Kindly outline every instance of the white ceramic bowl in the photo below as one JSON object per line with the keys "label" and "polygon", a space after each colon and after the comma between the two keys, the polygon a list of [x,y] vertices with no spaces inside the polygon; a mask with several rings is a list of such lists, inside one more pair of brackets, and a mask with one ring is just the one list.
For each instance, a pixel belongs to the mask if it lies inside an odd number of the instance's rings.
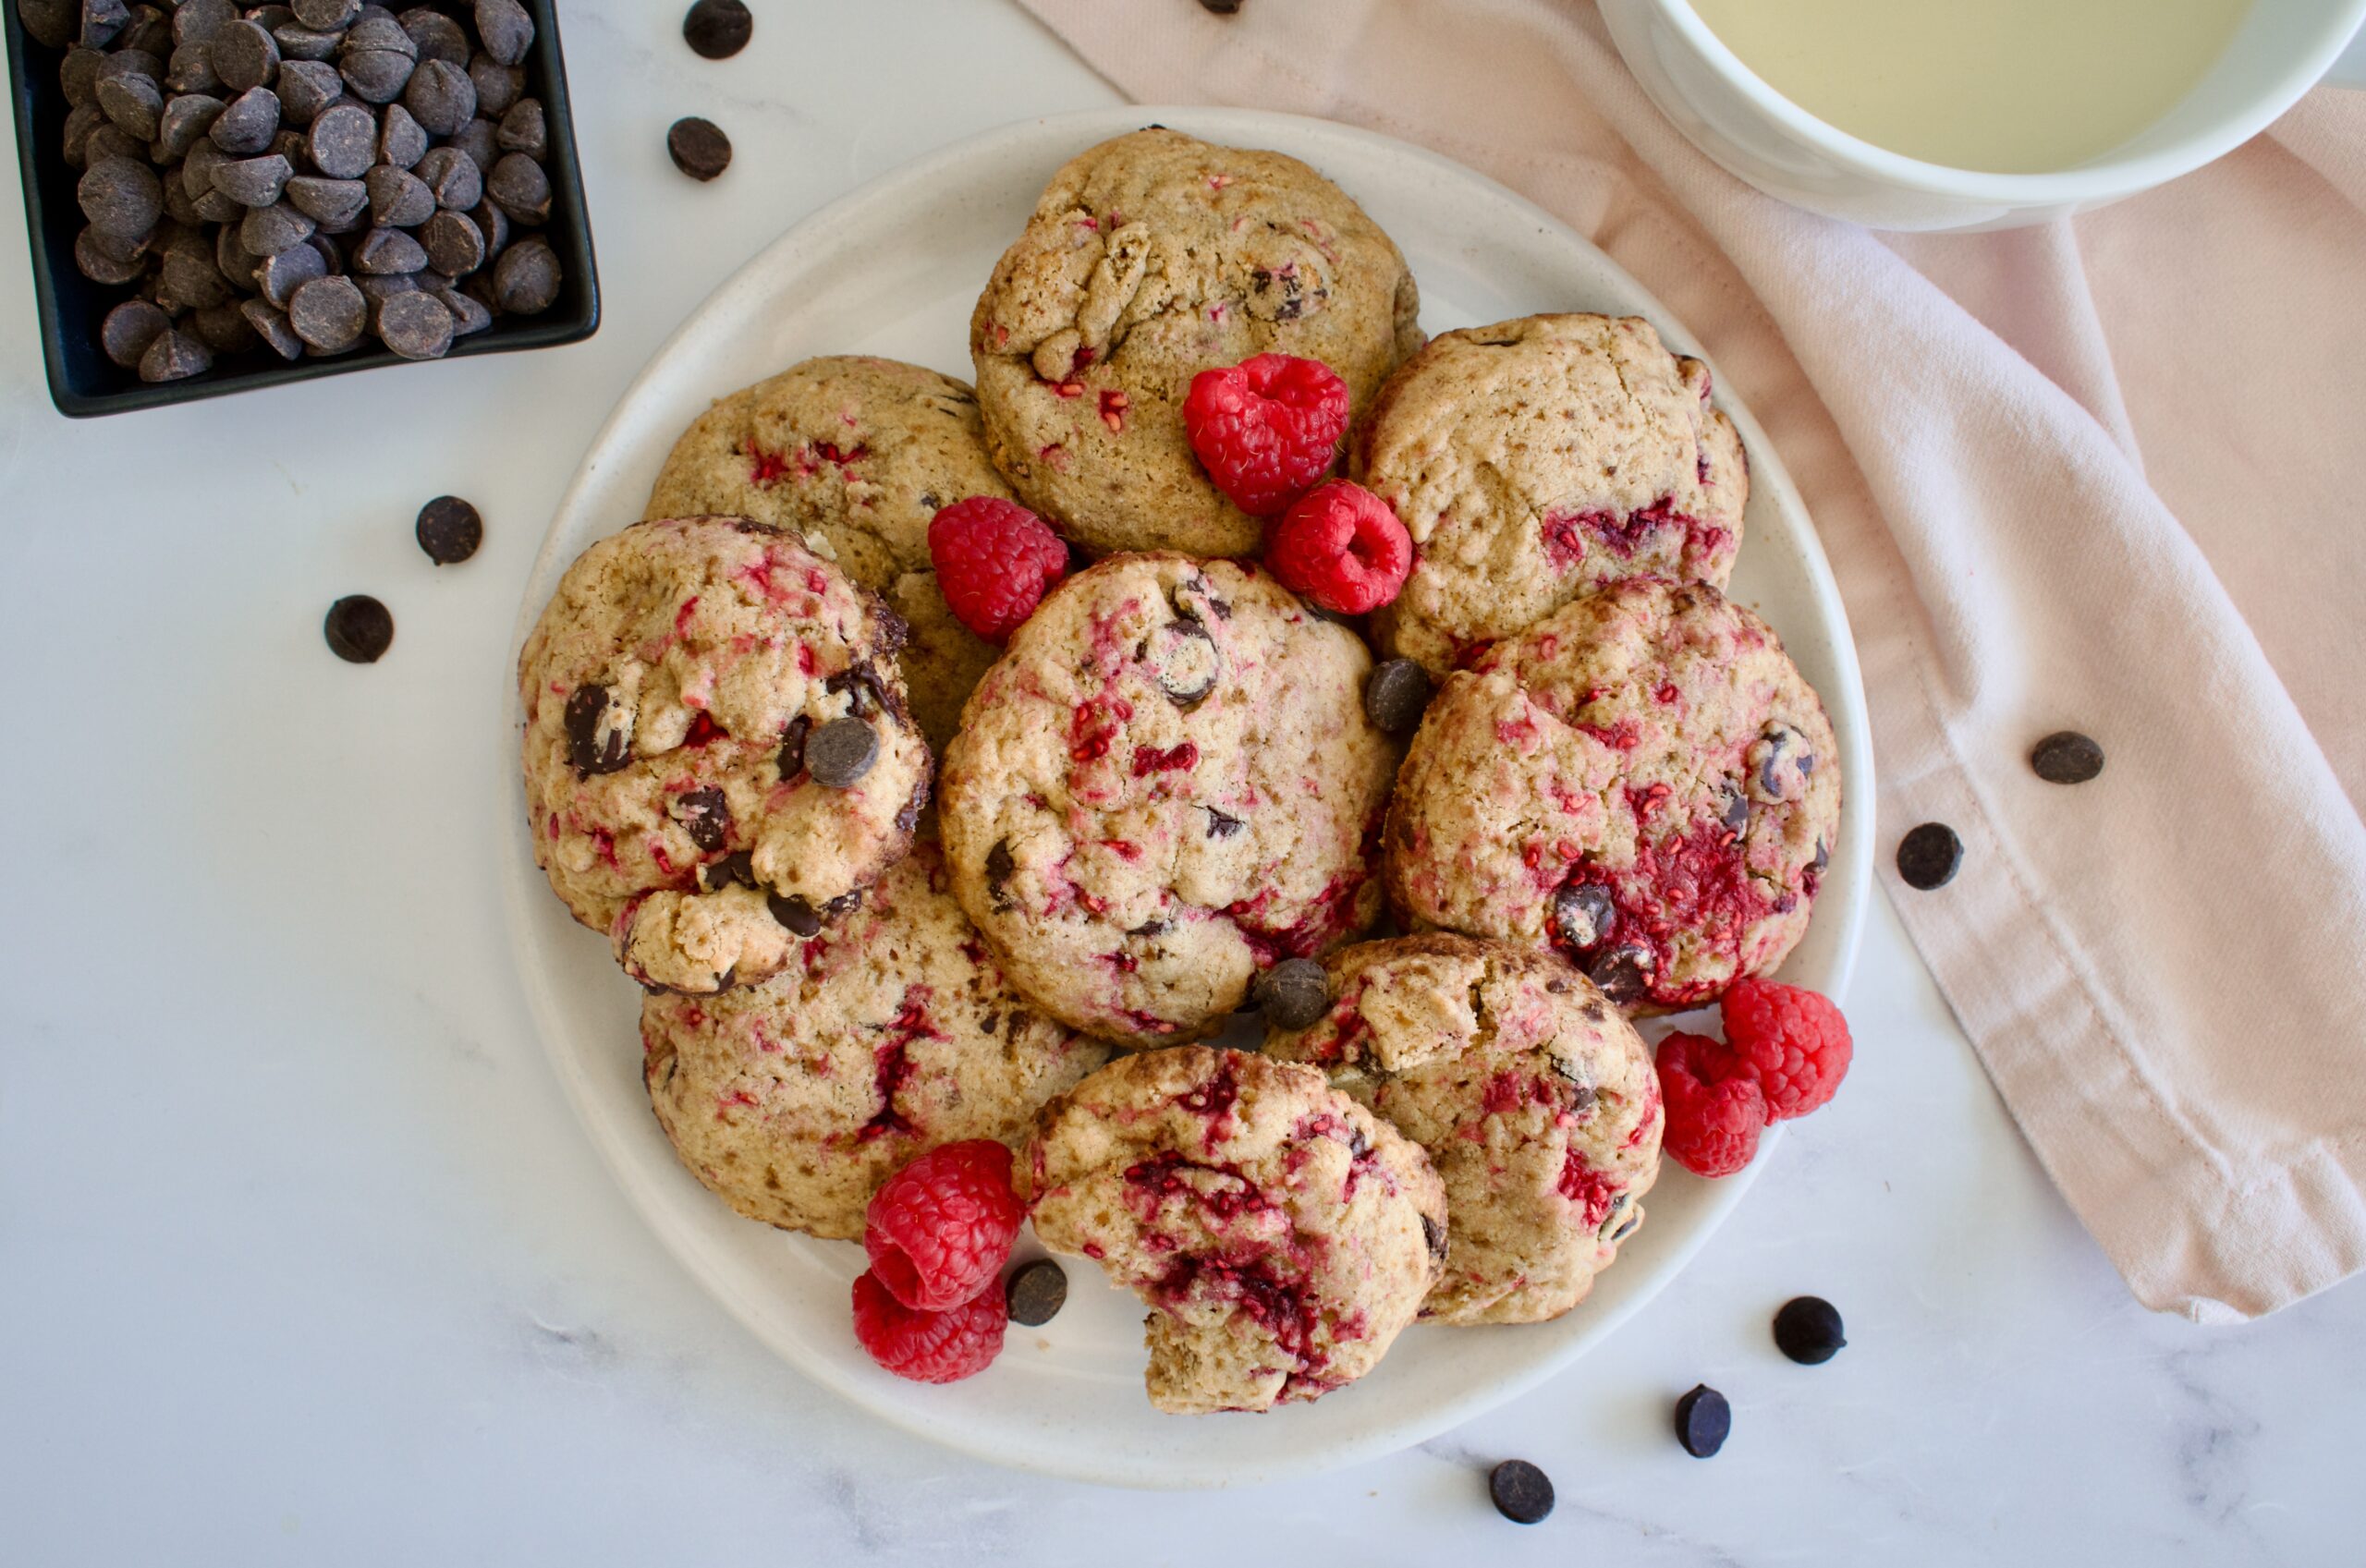
{"label": "white ceramic bowl", "polygon": [[1823,123],[1774,91],[1719,40],[1686,0],[1600,0],[1600,10],[1622,55],[1652,100],[1694,144],[1726,169],[1766,192],[1811,211],[1879,228],[1932,231],[1989,230],[2042,222],[2117,200],[2189,173],[2230,151],[2265,128],[2322,78],[2366,85],[2366,40],[2343,54],[2366,19],[2366,0],[2256,0],[2224,55],[2182,103],[2141,135],[2110,154],[2062,171],[2031,176],[1954,169],[1889,152]]}

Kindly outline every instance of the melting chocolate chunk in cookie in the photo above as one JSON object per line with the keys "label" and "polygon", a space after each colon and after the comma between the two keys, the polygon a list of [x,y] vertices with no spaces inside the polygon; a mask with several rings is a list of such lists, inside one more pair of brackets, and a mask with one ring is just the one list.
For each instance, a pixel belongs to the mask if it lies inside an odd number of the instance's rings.
{"label": "melting chocolate chunk in cookie", "polygon": [[579,777],[618,772],[629,761],[630,722],[612,703],[609,689],[594,683],[579,687],[568,698],[563,723],[568,742],[568,760]]}
{"label": "melting chocolate chunk in cookie", "polygon": [[1629,1007],[1644,1000],[1648,992],[1648,972],[1652,961],[1646,949],[1628,942],[1599,954],[1586,966],[1587,975],[1609,1000],[1622,1007]]}
{"label": "melting chocolate chunk in cookie", "polygon": [[1264,973],[1258,984],[1259,995],[1269,1025],[1285,1029],[1303,1029],[1320,1019],[1330,1007],[1328,978],[1321,964],[1307,958],[1288,958]]}
{"label": "melting chocolate chunk in cookie", "polygon": [[806,741],[812,723],[807,716],[799,715],[790,721],[785,731],[777,760],[778,772],[783,781],[792,780],[805,769]]}
{"label": "melting chocolate chunk in cookie", "polygon": [[768,894],[768,908],[775,921],[799,938],[813,937],[820,930],[823,922],[822,918],[810,902],[799,895]]}
{"label": "melting chocolate chunk in cookie", "polygon": [[1553,918],[1555,934],[1563,944],[1580,952],[1592,950],[1609,939],[1616,928],[1616,912],[1607,889],[1595,884],[1579,884],[1564,887],[1555,897]]}
{"label": "melting chocolate chunk in cookie", "polygon": [[1721,819],[1725,827],[1730,832],[1738,835],[1747,832],[1750,817],[1750,802],[1746,792],[1729,782],[1726,789],[1726,799],[1722,808]]}
{"label": "melting chocolate chunk in cookie", "polygon": [[1213,691],[1221,675],[1222,660],[1213,637],[1198,620],[1185,619],[1170,622],[1154,633],[1146,647],[1145,657],[1161,689],[1178,706],[1188,707],[1202,700]]}
{"label": "melting chocolate chunk in cookie", "polygon": [[732,818],[724,790],[718,786],[709,786],[684,793],[676,798],[671,811],[699,849],[710,853],[721,850],[727,841]]}
{"label": "melting chocolate chunk in cookie", "polygon": [[805,744],[805,768],[814,782],[831,789],[848,789],[860,781],[872,768],[880,751],[877,735],[868,723],[858,718],[843,717],[825,722],[811,732]]}
{"label": "melting chocolate chunk in cookie", "polygon": [[1433,1258],[1441,1258],[1445,1256],[1448,1245],[1448,1235],[1445,1226],[1426,1214],[1420,1216],[1426,1248]]}
{"label": "melting chocolate chunk in cookie", "polygon": [[733,852],[701,869],[701,879],[705,891],[712,893],[735,884],[755,887],[756,883],[752,869],[752,855],[750,851],[741,850]]}
{"label": "melting chocolate chunk in cookie", "polygon": [[1208,837],[1220,839],[1228,838],[1240,832],[1246,824],[1241,820],[1212,807],[1207,808],[1210,819],[1207,833]]}

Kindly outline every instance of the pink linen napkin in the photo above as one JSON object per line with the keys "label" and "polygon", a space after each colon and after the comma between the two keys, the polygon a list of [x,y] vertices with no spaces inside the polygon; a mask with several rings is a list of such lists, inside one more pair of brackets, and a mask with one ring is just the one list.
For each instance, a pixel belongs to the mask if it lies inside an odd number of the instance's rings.
{"label": "pink linen napkin", "polygon": [[[1872,710],[1881,867],[1899,912],[2034,1150],[2142,1302],[2208,1322],[2272,1312],[2366,1265],[2366,97],[2322,89],[2264,136],[2202,173],[2070,224],[1983,237],[1889,237],[1800,213],[1733,179],[1682,140],[1626,73],[1592,6],[1577,0],[1252,0],[1226,18],[1189,0],[1024,0],[1096,68],[1136,99],[1269,107],[1333,117],[1424,144],[1510,185],[1603,246],[1703,340],[1726,383],[1759,415],[1808,501],[1848,600]],[[1965,843],[1963,869],[1946,888],[1919,893],[1896,881],[1891,850],[1922,820],[1950,823]],[[2096,735],[2109,755],[2101,778],[2074,787],[2039,782],[2025,760],[2036,738],[2067,726]]]}

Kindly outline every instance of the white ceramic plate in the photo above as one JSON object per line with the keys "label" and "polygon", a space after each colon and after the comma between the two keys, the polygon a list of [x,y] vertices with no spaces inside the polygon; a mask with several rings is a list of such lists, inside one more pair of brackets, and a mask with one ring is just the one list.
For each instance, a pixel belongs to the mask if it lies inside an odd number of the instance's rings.
{"label": "white ceramic plate", "polygon": [[[1253,1483],[1372,1458],[1433,1437],[1562,1369],[1668,1283],[1746,1192],[1752,1172],[1712,1185],[1669,1166],[1648,1202],[1649,1218],[1580,1308],[1547,1326],[1409,1329],[1375,1373],[1321,1402],[1264,1415],[1180,1417],[1153,1413],[1142,1392],[1141,1307],[1074,1259],[1067,1307],[1044,1329],[1014,1328],[998,1362],[982,1376],[944,1389],[898,1381],[872,1367],[851,1336],[848,1287],[864,1261],[860,1247],[790,1235],[736,1217],[677,1163],[649,1110],[640,1074],[637,990],[611,963],[604,939],[572,922],[533,865],[515,770],[500,793],[514,823],[506,880],[518,966],[557,1075],[628,1196],[683,1263],[770,1347],[821,1383],[913,1433],[998,1463],[1108,1484],[1177,1488]],[[1284,149],[1335,177],[1396,237],[1418,275],[1430,332],[1545,310],[1591,310],[1651,317],[1672,344],[1698,353],[1692,338],[1609,259],[1546,213],[1470,171],[1406,144],[1325,122],[1255,112],[1131,107],[1026,122],[946,150],[879,180],[797,225],[696,310],[628,391],[584,458],[525,588],[518,644],[567,565],[591,542],[634,521],[673,439],[713,398],[815,354],[868,351],[968,376],[966,324],[978,291],[1055,166],[1087,145],[1154,120],[1221,142]],[[1836,996],[1846,985],[1869,889],[1871,766],[1859,673],[1842,607],[1808,517],[1762,432],[1719,382],[1719,398],[1747,444],[1754,476],[1735,593],[1767,615],[1827,704],[1843,754],[1848,801],[1811,930],[1784,976]]]}

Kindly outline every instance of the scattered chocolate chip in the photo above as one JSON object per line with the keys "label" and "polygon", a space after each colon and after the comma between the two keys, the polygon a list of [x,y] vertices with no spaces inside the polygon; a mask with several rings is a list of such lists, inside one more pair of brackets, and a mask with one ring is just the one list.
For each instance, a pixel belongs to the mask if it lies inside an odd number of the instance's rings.
{"label": "scattered chocolate chip", "polygon": [[1642,1215],[1639,1212],[1630,1216],[1614,1231],[1608,1238],[1609,1242],[1614,1245],[1622,1241],[1640,1224]]}
{"label": "scattered chocolate chip", "polygon": [[329,647],[340,659],[358,663],[374,662],[389,650],[394,633],[393,616],[382,602],[369,595],[353,595],[338,599],[329,608],[323,629]]}
{"label": "scattered chocolate chip", "polygon": [[684,793],[675,798],[670,812],[699,849],[709,854],[722,850],[727,841],[731,823],[731,815],[725,792],[720,786],[707,786]]}
{"label": "scattered chocolate chip", "polygon": [[1415,661],[1400,657],[1383,661],[1372,669],[1364,686],[1363,703],[1366,714],[1374,726],[1388,734],[1406,734],[1418,727],[1433,694],[1433,685],[1426,671]]}
{"label": "scattered chocolate chip", "polygon": [[327,264],[320,251],[309,243],[290,247],[259,262],[252,274],[253,283],[269,305],[284,311],[298,286],[326,275]]}
{"label": "scattered chocolate chip", "polygon": [[857,889],[829,900],[824,904],[821,912],[825,921],[834,921],[852,913],[860,907],[863,899],[863,890]]}
{"label": "scattered chocolate chip", "polygon": [[496,128],[494,123],[481,115],[465,126],[449,140],[447,145],[466,153],[481,169],[488,169],[499,157]]}
{"label": "scattered chocolate chip", "polygon": [[562,273],[557,258],[547,243],[536,237],[529,238],[502,252],[493,270],[493,286],[500,309],[514,314],[536,314],[550,308],[557,298]]}
{"label": "scattered chocolate chip", "polygon": [[169,316],[152,302],[131,298],[114,307],[103,321],[100,336],[103,349],[113,362],[127,369],[137,368],[149,346],[172,325]]}
{"label": "scattered chocolate chip", "polygon": [[1004,889],[1017,869],[1007,839],[997,840],[988,852],[984,867],[988,885],[997,903],[1005,902]]}
{"label": "scattered chocolate chip", "polygon": [[1731,1406],[1722,1393],[1704,1385],[1697,1385],[1678,1399],[1675,1412],[1675,1429],[1679,1441],[1689,1454],[1698,1458],[1711,1457],[1719,1452],[1730,1433]]}
{"label": "scattered chocolate chip", "polygon": [[322,176],[339,180],[360,180],[376,160],[379,123],[369,109],[358,103],[336,103],[317,113],[308,129],[308,149],[312,164]]}
{"label": "scattered chocolate chip", "polygon": [[1213,14],[1228,17],[1238,14],[1244,0],[1200,0],[1202,8]]}
{"label": "scattered chocolate chip", "polygon": [[377,155],[380,164],[392,168],[406,170],[415,167],[430,149],[430,139],[426,130],[403,104],[390,102],[381,112]]}
{"label": "scattered chocolate chip", "polygon": [[710,61],[732,57],[746,46],[752,34],[752,16],[742,0],[697,0],[687,12],[683,25],[683,37],[695,53]]}
{"label": "scattered chocolate chip", "polygon": [[616,711],[608,688],[593,682],[578,687],[570,695],[564,712],[563,726],[567,738],[569,761],[580,777],[618,772],[630,761],[630,719]]}
{"label": "scattered chocolate chip", "polygon": [[1152,635],[1145,650],[1146,661],[1159,687],[1175,705],[1188,709],[1204,699],[1216,687],[1222,670],[1222,658],[1212,634],[1197,619],[1179,619],[1166,623]]}
{"label": "scattered chocolate chip", "polygon": [[534,27],[530,16],[517,0],[475,0],[473,14],[477,33],[487,54],[503,66],[517,66],[522,62],[534,38]]}
{"label": "scattered chocolate chip", "polygon": [[1163,918],[1153,918],[1128,930],[1128,935],[1145,938],[1154,938],[1165,934],[1172,929],[1172,921]]}
{"label": "scattered chocolate chip", "polygon": [[449,310],[433,295],[416,290],[382,303],[374,325],[380,339],[387,348],[404,359],[417,360],[441,358],[449,351],[455,334],[455,320]]}
{"label": "scattered chocolate chip", "polygon": [[1825,842],[1820,836],[1816,842],[1812,868],[1820,872],[1828,867],[1830,859],[1830,851]]}
{"label": "scattered chocolate chip", "polygon": [[1895,861],[1901,879],[1911,888],[1927,892],[1944,886],[1956,875],[1961,860],[1962,844],[1955,832],[1944,823],[1925,822],[1908,832],[1898,845]]}
{"label": "scattered chocolate chip", "polygon": [[419,55],[417,43],[392,15],[382,6],[365,5],[360,15],[346,33],[341,47],[343,52],[348,54],[369,51],[384,51],[398,54],[407,59],[415,61]]}
{"label": "scattered chocolate chip", "polygon": [[420,509],[415,525],[415,536],[422,551],[438,565],[464,563],[477,552],[482,540],[482,523],[478,508],[457,496],[443,495],[432,500]]}
{"label": "scattered chocolate chip", "polygon": [[1585,966],[1585,972],[1607,999],[1624,1009],[1644,1001],[1648,993],[1647,972],[1651,963],[1647,951],[1630,942],[1597,954]]}
{"label": "scattered chocolate chip", "polygon": [[488,307],[476,298],[449,285],[435,285],[427,289],[445,305],[453,317],[455,338],[463,337],[486,329],[492,324],[492,315]]}
{"label": "scattered chocolate chip", "polygon": [[2104,750],[2092,738],[2075,731],[2061,731],[2043,737],[2033,748],[2029,761],[2039,778],[2052,784],[2073,784],[2089,781],[2099,775],[2104,765]]}
{"label": "scattered chocolate chip", "polygon": [[811,719],[801,714],[791,720],[786,727],[777,758],[777,769],[782,781],[791,780],[804,771],[806,742],[811,724]]}
{"label": "scattered chocolate chip", "polygon": [[1773,1331],[1777,1348],[1791,1360],[1801,1365],[1820,1365],[1831,1359],[1847,1343],[1840,1316],[1830,1303],[1816,1296],[1800,1296],[1785,1303],[1774,1319]]}
{"label": "scattered chocolate chip", "polygon": [[1228,838],[1240,832],[1245,826],[1243,820],[1214,808],[1206,808],[1210,820],[1207,831],[1207,836],[1219,839]]}
{"label": "scattered chocolate chip", "polygon": [[827,678],[824,684],[825,692],[848,696],[849,714],[860,719],[865,719],[886,707],[885,692],[874,672],[865,663],[858,663]]}
{"label": "scattered chocolate chip", "polygon": [[[1550,1515],[1555,1501],[1552,1482],[1537,1465],[1523,1460],[1513,1459],[1501,1462],[1489,1474],[1489,1492],[1494,1506],[1505,1518],[1521,1525],[1535,1525]],[[1201,0],[1213,10],[1219,6],[1211,0]],[[1223,0],[1236,9],[1239,0]]]}
{"label": "scattered chocolate chip", "polygon": [[1625,1233],[1625,1226],[1620,1225],[1619,1215],[1629,1207],[1632,1200],[1631,1193],[1622,1190],[1614,1198],[1599,1228],[1600,1233],[1607,1236],[1616,1226],[1621,1235]]}
{"label": "scattered chocolate chip", "polygon": [[1427,1250],[1433,1258],[1444,1258],[1448,1248],[1448,1233],[1445,1226],[1424,1213],[1419,1216]]}
{"label": "scattered chocolate chip", "polygon": [[832,789],[848,789],[860,781],[873,767],[880,748],[877,735],[866,722],[849,716],[828,720],[812,730],[804,746],[807,774],[816,783]]}
{"label": "scattered chocolate chip", "polygon": [[236,302],[226,301],[194,311],[189,319],[201,341],[215,355],[233,355],[245,353],[260,346],[257,336]]}
{"label": "scattered chocolate chip", "polygon": [[705,890],[712,893],[734,884],[756,887],[756,883],[752,869],[752,852],[741,850],[726,855],[724,858],[701,868],[701,883]]}
{"label": "scattered chocolate chip", "polygon": [[701,182],[711,181],[726,171],[730,164],[733,149],[728,138],[714,123],[699,116],[687,116],[675,122],[667,132],[667,151],[679,172]]}
{"label": "scattered chocolate chip", "polygon": [[82,47],[102,48],[111,42],[129,25],[131,12],[123,0],[82,0],[79,40]]}
{"label": "scattered chocolate chip", "polygon": [[152,170],[128,158],[114,157],[93,162],[77,185],[77,200],[91,227],[109,237],[128,240],[137,238],[152,229],[163,213],[163,190]]}
{"label": "scattered chocolate chip", "polygon": [[357,218],[368,207],[369,196],[366,182],[359,179],[335,179],[298,174],[289,179],[282,194],[290,204],[320,224],[338,225]]}
{"label": "scattered chocolate chip", "polygon": [[818,933],[822,925],[821,918],[809,902],[800,896],[774,893],[768,895],[768,908],[775,921],[799,938],[811,937]]}
{"label": "scattered chocolate chip", "polygon": [[208,42],[223,29],[238,19],[239,13],[231,0],[186,0],[176,9],[173,20],[173,32],[176,43]]}
{"label": "scattered chocolate chip", "polygon": [[1032,1260],[1015,1270],[1006,1283],[1006,1302],[1010,1321],[1033,1328],[1049,1322],[1064,1306],[1068,1285],[1064,1270],[1055,1262],[1047,1258]]}
{"label": "scattered chocolate chip", "polygon": [[153,383],[167,383],[198,374],[211,368],[212,352],[201,339],[177,330],[169,330],[153,340],[142,356],[138,371],[142,381]]}
{"label": "scattered chocolate chip", "polygon": [[1592,950],[1610,939],[1616,928],[1616,909],[1607,889],[1598,884],[1574,884],[1562,887],[1553,900],[1553,921],[1555,938],[1563,944],[1580,953]]}
{"label": "scattered chocolate chip", "polygon": [[1317,1022],[1330,1007],[1329,981],[1322,965],[1312,959],[1299,957],[1285,960],[1270,968],[1258,981],[1258,995],[1269,1026],[1289,1030],[1303,1029]]}

